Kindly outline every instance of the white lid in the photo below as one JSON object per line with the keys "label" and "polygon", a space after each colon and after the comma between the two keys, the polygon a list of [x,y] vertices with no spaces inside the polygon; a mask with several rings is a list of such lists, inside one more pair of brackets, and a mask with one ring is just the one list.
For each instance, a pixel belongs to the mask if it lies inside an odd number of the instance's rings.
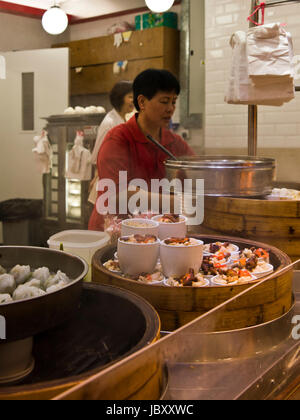
{"label": "white lid", "polygon": [[47,242],[49,246],[58,246],[62,243],[64,247],[79,248],[87,248],[101,246],[109,242],[110,238],[109,234],[105,233],[106,232],[83,230],[70,230],[68,231],[63,231],[51,236]]}

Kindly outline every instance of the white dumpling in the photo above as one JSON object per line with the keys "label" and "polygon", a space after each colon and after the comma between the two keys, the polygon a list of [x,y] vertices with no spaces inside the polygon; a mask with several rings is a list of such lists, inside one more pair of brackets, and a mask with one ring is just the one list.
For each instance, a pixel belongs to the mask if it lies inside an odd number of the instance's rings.
{"label": "white dumpling", "polygon": [[42,288],[41,280],[35,278],[31,279],[28,283],[27,281],[24,286],[31,287],[35,287],[39,289],[43,289]]}
{"label": "white dumpling", "polygon": [[75,109],[75,113],[84,113],[85,112],[85,108],[84,108],[80,106],[76,106]]}
{"label": "white dumpling", "polygon": [[44,291],[35,287],[25,285],[21,285],[14,291],[13,296],[13,300],[16,301],[42,296],[46,294]]}
{"label": "white dumpling", "polygon": [[46,290],[50,287],[57,284],[62,282],[63,283],[66,285],[70,282],[70,280],[67,275],[59,270],[56,275],[55,275],[51,277],[46,281],[45,288]]}
{"label": "white dumpling", "polygon": [[64,282],[60,282],[58,283],[53,285],[47,288],[46,292],[48,293],[52,293],[57,291],[60,290],[66,286],[66,283]]}
{"label": "white dumpling", "polygon": [[45,287],[46,283],[50,276],[50,272],[48,268],[46,267],[42,267],[37,269],[33,272],[33,278],[41,281],[41,288],[45,289]]}
{"label": "white dumpling", "polygon": [[97,107],[95,106],[90,106],[86,108],[86,112],[89,113],[98,113]]}
{"label": "white dumpling", "polygon": [[5,274],[8,272],[0,265],[0,275]]}
{"label": "white dumpling", "polygon": [[2,304],[9,303],[13,301],[12,297],[8,294],[0,294],[0,304]]}
{"label": "white dumpling", "polygon": [[9,274],[2,274],[0,277],[0,294],[12,294],[16,288],[16,282],[14,276]]}
{"label": "white dumpling", "polygon": [[68,108],[64,110],[64,114],[74,114],[75,112],[74,108],[72,107],[68,107]]}
{"label": "white dumpling", "polygon": [[10,274],[14,276],[17,285],[19,285],[24,284],[31,276],[31,271],[30,266],[26,266],[16,265],[10,272]]}

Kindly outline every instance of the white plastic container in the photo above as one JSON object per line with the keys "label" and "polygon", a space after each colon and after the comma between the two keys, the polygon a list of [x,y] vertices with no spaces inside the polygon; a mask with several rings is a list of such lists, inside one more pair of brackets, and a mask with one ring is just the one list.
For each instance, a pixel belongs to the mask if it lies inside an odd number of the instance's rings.
{"label": "white plastic container", "polygon": [[96,251],[108,245],[110,241],[110,237],[107,233],[103,232],[83,230],[71,230],[60,232],[50,237],[48,241],[47,241],[49,248],[59,250],[61,245],[63,245],[63,249],[65,252],[79,256],[86,260],[89,265],[89,271],[84,281],[91,282],[91,262],[92,258]]}

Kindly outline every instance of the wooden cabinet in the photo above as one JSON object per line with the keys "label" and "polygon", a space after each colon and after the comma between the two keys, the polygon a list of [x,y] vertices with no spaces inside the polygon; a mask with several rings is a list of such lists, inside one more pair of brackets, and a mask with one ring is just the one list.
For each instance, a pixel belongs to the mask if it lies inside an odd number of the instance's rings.
{"label": "wooden cabinet", "polygon": [[[179,48],[180,43],[179,31],[165,27],[160,27],[141,31],[134,31],[129,42],[123,42],[118,49],[114,44],[114,35],[55,45],[53,47],[70,47],[70,83],[71,95],[79,95],[108,93],[116,82],[123,79],[132,80],[142,71],[148,68],[163,68],[169,70],[178,76],[179,72]],[[127,60],[128,64],[126,70],[122,71],[118,74],[113,73],[113,63]],[[83,68],[79,73],[77,68]]]}

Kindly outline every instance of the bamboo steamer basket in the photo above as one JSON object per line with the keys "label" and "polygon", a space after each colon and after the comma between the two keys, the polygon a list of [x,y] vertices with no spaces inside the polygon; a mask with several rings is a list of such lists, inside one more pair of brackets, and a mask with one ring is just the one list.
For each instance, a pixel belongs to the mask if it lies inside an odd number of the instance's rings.
{"label": "bamboo steamer basket", "polygon": [[[173,331],[179,328],[228,300],[252,286],[253,284],[219,287],[195,288],[190,287],[182,288],[174,288],[142,284],[122,277],[105,269],[102,264],[113,257],[115,250],[115,246],[110,246],[97,252],[92,259],[92,276],[93,282],[125,288],[147,299],[156,309],[160,317],[163,331]],[[226,310],[222,318],[216,320],[215,331],[226,331],[250,327],[277,319],[291,309],[293,299],[292,288],[292,279],[293,273],[292,269],[287,273],[267,282],[262,287],[252,290],[240,299],[238,303],[233,302]],[[241,248],[251,247],[264,248],[270,252],[270,261],[276,271],[290,264],[291,260],[285,253],[274,247],[263,243],[238,238],[209,235],[191,235],[207,243],[218,241],[229,241],[237,245]]]}
{"label": "bamboo steamer basket", "polygon": [[[70,322],[65,323],[58,327],[34,338],[36,365],[38,372],[35,376],[35,381],[30,378],[20,383],[0,386],[0,401],[7,400],[49,400],[85,381],[102,371],[118,363],[124,358],[131,356],[148,345],[154,343],[160,339],[160,322],[158,314],[152,306],[143,299],[127,291],[115,288],[88,283],[84,283],[80,306]],[[133,373],[132,382],[124,384],[125,379],[120,378],[120,384],[115,387],[115,391],[108,389],[106,396],[114,396],[114,392],[122,394],[122,399],[136,399],[159,398],[163,387],[163,369],[155,360],[149,360],[144,366]],[[97,357],[101,358],[103,353],[102,341],[111,334],[123,347],[119,354],[116,345],[110,340],[107,349],[109,353],[109,361],[100,363],[98,367],[87,367],[84,372],[67,375],[62,375],[60,369],[63,363],[65,371],[72,370],[81,363],[80,370],[87,362],[88,357],[93,358],[97,346],[99,353]],[[45,379],[49,370],[56,379]],[[131,319],[132,324],[128,330],[126,319]],[[119,324],[124,331],[125,338],[121,336]],[[56,362],[54,356],[62,358],[63,362]],[[129,315],[123,311],[127,306]],[[110,322],[110,317],[114,317],[114,323]],[[72,350],[76,357],[72,360]],[[117,305],[119,312],[114,310]],[[82,352],[82,359],[78,349]],[[138,335],[133,337],[133,332]]]}
{"label": "bamboo steamer basket", "polygon": [[300,258],[300,201],[269,201],[265,199],[252,199],[220,197],[205,197],[205,206],[204,221],[202,225],[197,229],[197,233],[237,236],[267,243],[278,248],[290,256],[293,262]]}

